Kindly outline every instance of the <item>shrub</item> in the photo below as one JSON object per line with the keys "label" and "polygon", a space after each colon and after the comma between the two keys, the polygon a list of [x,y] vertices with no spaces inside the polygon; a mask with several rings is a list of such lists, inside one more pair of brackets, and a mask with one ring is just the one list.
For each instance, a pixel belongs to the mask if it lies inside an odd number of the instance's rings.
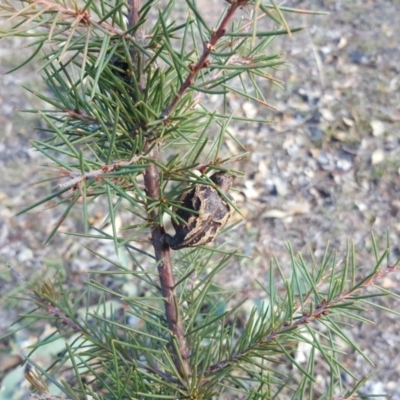
{"label": "shrub", "polygon": [[[234,167],[246,154],[225,157],[224,138],[236,139],[229,126],[238,122],[259,123],[255,118],[238,117],[228,106],[230,92],[262,106],[270,107],[258,83],[265,78],[274,81],[270,71],[284,63],[280,54],[268,54],[268,46],[277,35],[294,33],[285,20],[285,13],[306,12],[259,1],[229,0],[213,29],[195,0],[186,0],[187,17],[177,22],[176,13],[180,5],[171,0],[158,7],[155,0],[142,4],[137,0],[108,2],[88,0],[81,4],[47,0],[26,1],[16,4],[3,0],[1,8],[4,19],[1,36],[28,36],[35,51],[24,64],[38,59],[48,91],[28,89],[51,107],[35,111],[46,124],[43,138],[32,140],[33,147],[49,160],[53,179],[61,180],[52,192],[20,212],[25,212],[49,202],[63,208],[62,215],[47,237],[48,244],[73,209],[82,209],[82,231],[75,235],[113,242],[117,260],[97,253],[109,266],[107,270],[93,269],[85,290],[80,293],[61,277],[35,284],[26,283],[36,309],[22,318],[29,323],[46,320],[51,322],[55,330],[34,346],[32,352],[63,338],[63,347],[51,365],[39,365],[28,355],[26,378],[46,399],[61,393],[72,399],[185,398],[195,399],[218,398],[314,398],[321,389],[316,382],[316,364],[323,362],[329,377],[319,398],[350,398],[364,381],[347,369],[341,357],[340,341],[345,342],[369,360],[345,332],[346,320],[367,321],[359,312],[377,294],[369,290],[397,267],[388,261],[388,248],[380,254],[374,240],[375,261],[368,276],[359,276],[351,242],[342,266],[328,248],[322,259],[308,262],[288,248],[292,261],[288,278],[276,259],[271,259],[268,277],[258,284],[266,295],[247,315],[242,300],[216,283],[215,276],[244,257],[231,243],[213,245],[208,239],[228,237],[228,232],[238,238],[240,221],[218,226],[216,214],[241,213],[226,190],[221,190],[212,174],[221,171],[232,177],[242,175]],[[101,230],[89,225],[91,211],[104,200],[109,211]],[[165,229],[165,215],[170,217],[178,235],[173,242]],[[299,361],[295,354],[299,342],[307,346],[307,361]],[[104,276],[122,280],[129,290],[107,285]],[[355,379],[351,389],[342,382],[344,372]],[[117,215],[123,215],[126,227],[120,231]],[[216,108],[210,100],[220,98]]]}

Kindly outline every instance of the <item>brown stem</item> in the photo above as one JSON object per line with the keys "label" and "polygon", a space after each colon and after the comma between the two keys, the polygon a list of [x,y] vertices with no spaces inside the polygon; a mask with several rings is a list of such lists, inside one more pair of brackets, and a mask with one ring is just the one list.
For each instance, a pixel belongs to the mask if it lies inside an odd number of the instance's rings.
{"label": "brown stem", "polygon": [[[155,256],[158,263],[158,270],[162,294],[164,298],[165,312],[168,326],[177,343],[177,349],[172,343],[172,348],[175,354],[175,362],[182,376],[190,376],[190,368],[188,360],[189,354],[184,332],[181,316],[179,312],[178,305],[179,301],[175,289],[175,278],[174,278],[170,251],[169,247],[162,243],[162,237],[164,233],[164,229],[158,224],[158,213],[154,210],[148,213],[153,225],[151,236],[152,236],[152,242],[155,252]],[[153,163],[146,170],[144,174],[144,183],[147,196],[151,199],[159,199],[159,176],[157,168]],[[157,152],[154,148],[149,152],[149,158],[157,159]]]}
{"label": "brown stem", "polygon": [[[128,16],[129,24],[128,22],[129,27],[134,27],[138,22],[140,18],[139,11],[141,7],[142,0],[128,0]],[[136,31],[141,30],[141,27]]]}
{"label": "brown stem", "polygon": [[47,14],[53,11],[57,11],[60,15],[60,19],[67,20],[71,18],[79,20],[79,23],[87,26],[92,25],[90,26],[100,27],[106,31],[115,35],[130,39],[133,37],[128,34],[123,30],[113,24],[113,25],[106,23],[107,22],[97,20],[91,17],[89,11],[82,12],[73,8],[66,7],[60,4],[56,4],[50,0],[30,0],[30,3],[34,3],[45,7]]}
{"label": "brown stem", "polygon": [[[184,333],[184,329],[178,307],[178,297],[175,290],[175,279],[173,273],[170,251],[169,247],[162,244],[162,237],[165,232],[162,226],[160,226],[157,211],[154,209],[147,214],[152,225],[152,230],[151,235],[156,259],[158,263],[158,270],[162,296],[164,297],[165,313],[169,329],[177,346],[173,342],[171,346],[174,353],[174,359],[178,370],[182,376],[190,376],[190,368],[188,360],[189,353]],[[157,201],[160,195],[159,176],[157,168],[154,164],[152,164],[145,170],[144,177],[145,190],[150,204],[152,200]],[[132,62],[134,66],[139,89],[143,90],[145,86],[143,71],[143,60],[141,52],[136,46],[132,46],[131,49]],[[138,24],[140,17],[139,13],[142,0],[128,0],[128,25],[130,29]],[[158,153],[154,146],[151,150],[148,144],[145,151],[151,159],[157,159]],[[138,27],[134,32],[135,40],[139,41],[142,37],[142,27]]]}
{"label": "brown stem", "polygon": [[205,371],[204,375],[210,375],[216,372],[234,364],[238,360],[244,357],[252,350],[263,344],[267,344],[272,342],[285,333],[299,327],[312,321],[318,320],[329,314],[330,310],[339,304],[342,304],[348,301],[354,301],[352,296],[362,290],[375,285],[379,279],[381,279],[389,274],[399,270],[399,265],[390,265],[384,270],[378,270],[362,283],[354,286],[354,288],[339,294],[334,298],[329,301],[324,300],[313,309],[313,312],[304,314],[293,322],[293,321],[285,323],[280,329],[272,332],[261,339],[253,346],[246,349],[241,352],[234,354],[228,359],[222,360],[212,365]]}
{"label": "brown stem", "polygon": [[[139,89],[143,92],[145,88],[145,81],[143,73],[143,55],[139,49],[133,44],[130,49],[132,61],[134,67],[134,71],[138,83]],[[142,4],[142,0],[128,0],[128,29],[135,27],[138,23],[140,19],[140,15],[139,12],[141,8]],[[143,38],[143,26],[141,25],[135,29],[134,37],[137,42],[141,43]]]}
{"label": "brown stem", "polygon": [[160,117],[164,119],[168,118],[189,86],[193,85],[196,76],[202,68],[208,67],[209,63],[208,58],[211,52],[215,50],[215,46],[220,38],[226,33],[227,26],[237,9],[247,4],[248,0],[230,0],[231,5],[223,19],[218,27],[214,32],[209,42],[204,43],[203,53],[197,63],[189,66],[190,72],[186,79],[182,84],[178,92],[172,101],[163,111]]}

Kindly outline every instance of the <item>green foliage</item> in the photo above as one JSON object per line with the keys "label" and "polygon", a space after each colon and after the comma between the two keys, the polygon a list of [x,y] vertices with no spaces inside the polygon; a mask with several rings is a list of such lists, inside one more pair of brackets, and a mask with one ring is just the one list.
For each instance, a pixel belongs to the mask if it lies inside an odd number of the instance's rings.
{"label": "green foliage", "polygon": [[[2,0],[0,36],[28,36],[34,49],[32,56],[17,68],[36,59],[48,91],[31,91],[49,106],[42,110],[25,110],[38,113],[46,124],[43,139],[32,141],[33,146],[48,159],[53,172],[49,179],[63,180],[52,193],[21,211],[25,212],[50,201],[63,208],[62,216],[47,238],[48,243],[72,210],[81,202],[85,231],[76,235],[112,241],[121,260],[127,254],[135,269],[97,254],[111,265],[106,272],[93,270],[85,292],[79,294],[60,279],[33,285],[27,284],[36,310],[21,317],[27,324],[48,319],[55,329],[32,349],[33,353],[63,338],[63,347],[51,365],[41,366],[28,357],[32,369],[25,374],[36,390],[65,394],[68,398],[121,399],[142,398],[173,399],[182,398],[199,399],[218,398],[223,394],[251,399],[294,398],[315,398],[315,372],[317,363],[324,361],[330,380],[321,398],[350,397],[365,380],[361,379],[350,391],[341,380],[344,372],[358,379],[342,362],[338,338],[369,359],[346,334],[346,320],[367,321],[360,313],[376,294],[368,291],[382,277],[396,268],[387,260],[389,249],[380,254],[374,242],[376,262],[366,277],[359,277],[353,248],[349,245],[343,266],[339,266],[335,253],[327,251],[322,260],[315,260],[310,264],[288,247],[292,260],[290,277],[285,276],[277,260],[271,262],[268,277],[260,285],[267,298],[246,315],[242,307],[245,302],[215,283],[215,276],[243,256],[222,246],[171,252],[161,241],[164,232],[163,217],[167,213],[174,219],[179,196],[189,185],[212,183],[204,173],[212,169],[223,170],[243,154],[224,159],[223,143],[226,136],[234,139],[228,125],[236,121],[259,122],[255,119],[237,117],[228,110],[226,94],[232,92],[263,106],[270,107],[259,86],[260,79],[272,79],[270,72],[284,63],[280,54],[268,54],[268,46],[277,35],[297,32],[289,27],[283,15],[298,10],[258,1],[230,0],[215,29],[208,22],[194,0],[186,0],[187,18],[180,23],[175,21],[177,3],[170,1],[163,7],[151,0],[143,4],[135,24],[131,6],[135,1],[84,1],[81,9],[75,2],[42,0],[13,3]],[[89,203],[103,197],[109,206],[106,222],[112,226],[112,235],[99,230],[89,233]],[[133,290],[132,296],[110,288],[100,278],[106,274],[136,287],[147,288],[143,298]],[[133,219],[124,238],[118,232],[115,215],[122,210],[129,210]],[[294,354],[300,341],[309,346],[308,362],[299,362]],[[216,110],[209,110],[204,99],[210,95],[220,95],[223,104]],[[236,13],[243,7],[252,17],[240,19]],[[292,371],[279,366],[284,360],[292,366]],[[278,290],[278,280],[283,282],[285,290]]]}
{"label": "green foliage", "polygon": [[[87,292],[76,299],[74,291],[47,282],[30,289],[35,293],[32,298],[37,312],[23,316],[26,321],[53,319],[56,330],[33,347],[33,351],[61,338],[65,338],[65,348],[45,371],[33,362],[36,368],[48,378],[69,370],[78,379],[76,385],[55,382],[60,390],[73,399],[79,399],[82,393],[91,394],[94,399],[121,398],[209,398],[226,393],[235,396],[247,394],[248,398],[276,398],[280,393],[292,398],[313,397],[316,364],[323,361],[331,381],[323,398],[329,399],[340,394],[348,399],[350,391],[341,380],[346,373],[357,381],[356,374],[346,368],[341,360],[342,352],[338,342],[343,341],[353,348],[370,363],[369,357],[347,336],[348,321],[371,322],[360,313],[364,308],[372,306],[371,299],[386,292],[377,286],[378,280],[394,270],[394,266],[381,267],[389,251],[379,254],[375,244],[377,260],[369,275],[358,279],[358,266],[354,264],[354,249],[349,245],[344,268],[339,266],[335,254],[327,249],[323,259],[309,264],[300,256],[292,255],[291,274],[285,277],[276,259],[272,261],[268,276],[264,284],[260,282],[266,298],[246,316],[240,311],[244,301],[234,302],[234,295],[213,283],[214,277],[230,264],[235,255],[197,250],[186,251],[175,261],[180,267],[176,271],[179,305],[191,354],[192,376],[181,376],[171,355],[171,346],[179,346],[171,337],[165,322],[162,298],[159,294],[157,274],[139,268],[135,272],[117,263],[107,273],[116,277],[128,274],[151,289],[146,297],[130,297],[109,288],[95,279],[88,282]],[[309,347],[308,363],[298,362],[294,355],[300,341]],[[290,373],[278,365],[285,359],[295,368]],[[278,290],[276,284],[279,280],[285,282],[285,291]],[[82,382],[80,377],[91,377],[90,384]],[[126,311],[122,316],[118,309],[122,302]],[[101,299],[95,306],[89,307],[99,295]],[[367,294],[366,290],[372,288],[379,290]],[[105,297],[115,299],[105,302]],[[199,279],[192,280],[195,273]]]}

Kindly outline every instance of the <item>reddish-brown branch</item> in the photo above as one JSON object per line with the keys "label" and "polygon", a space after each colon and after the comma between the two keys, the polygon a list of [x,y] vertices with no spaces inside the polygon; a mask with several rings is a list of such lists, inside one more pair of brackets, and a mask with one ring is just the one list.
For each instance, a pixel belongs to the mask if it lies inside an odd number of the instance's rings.
{"label": "reddish-brown branch", "polygon": [[[139,12],[141,8],[142,4],[142,0],[128,0],[128,30],[136,26],[134,35],[136,42],[141,42],[143,38],[143,27],[138,25],[140,18]],[[131,46],[130,51],[132,60],[132,64],[134,68],[134,73],[136,77],[140,91],[144,91],[145,87],[145,82],[143,72],[143,56],[140,50],[135,46]]]}
{"label": "reddish-brown branch", "polygon": [[243,7],[249,0],[237,0],[231,1],[231,5],[219,26],[214,32],[209,42],[204,43],[203,53],[197,63],[189,66],[190,72],[178,91],[171,103],[164,109],[160,116],[161,119],[167,119],[174,109],[187,89],[194,84],[195,78],[199,71],[209,65],[208,59],[211,52],[215,50],[215,47],[218,41],[225,33],[229,22],[238,8]]}
{"label": "reddish-brown branch", "polygon": [[136,26],[138,24],[140,17],[139,13],[141,6],[141,0],[128,0],[128,22],[129,28]]}
{"label": "reddish-brown branch", "polygon": [[[188,360],[189,353],[184,333],[182,319],[178,307],[179,302],[175,289],[175,280],[173,272],[170,249],[162,243],[162,237],[165,233],[163,227],[159,226],[157,212],[154,210],[149,213],[149,217],[153,225],[151,234],[152,238],[152,242],[155,252],[156,259],[158,263],[158,270],[162,294],[164,298],[165,312],[168,326],[177,343],[179,354],[175,351],[175,346],[172,344],[172,348],[175,353],[175,361],[179,371],[183,375],[190,376],[190,368]],[[144,176],[144,183],[147,196],[151,199],[159,200],[159,174],[156,166],[153,164],[146,169]],[[150,158],[157,159],[157,153],[154,148],[150,153]]]}
{"label": "reddish-brown branch", "polygon": [[[174,357],[177,368],[182,376],[190,376],[189,353],[186,342],[184,330],[179,308],[179,303],[175,288],[175,281],[171,258],[170,249],[162,243],[162,237],[165,232],[163,228],[159,223],[158,212],[154,209],[147,214],[152,225],[152,242],[157,262],[162,296],[164,297],[165,313],[169,329],[177,344],[171,346],[174,352]],[[150,203],[154,198],[154,201],[158,201],[160,195],[159,174],[156,165],[152,164],[145,170],[144,179],[145,190]],[[128,22],[129,28],[135,27],[140,19],[139,13],[141,6],[141,0],[128,0]],[[143,72],[141,55],[137,48],[133,47],[131,54],[140,89],[145,87]],[[156,148],[151,149],[147,146],[148,155],[150,159],[157,159],[158,154]],[[142,34],[140,27],[135,30],[135,39],[140,41]]]}
{"label": "reddish-brown branch", "polygon": [[48,393],[34,394],[35,393],[31,394],[30,395],[30,400],[71,400],[73,399],[62,397],[62,398]]}
{"label": "reddish-brown branch", "polygon": [[[134,39],[134,37],[117,27],[117,26],[106,23],[106,22],[97,20],[91,17],[89,11],[82,12],[73,8],[69,8],[59,4],[57,4],[49,0],[31,0],[30,2],[35,4],[40,5],[45,7],[46,11],[56,11],[60,15],[60,19],[64,19],[64,20],[72,18],[76,20],[81,24],[88,25],[97,26],[110,33],[118,36],[125,37],[130,39]],[[137,0],[131,0],[134,2]]]}
{"label": "reddish-brown branch", "polygon": [[[312,313],[305,313],[299,318],[292,322],[285,323],[280,329],[272,332],[255,344],[255,347],[272,342],[285,333],[306,324],[310,323],[311,321],[320,319],[329,314],[331,309],[337,305],[349,301],[353,301],[351,297],[361,290],[374,285],[378,280],[395,271],[399,270],[399,266],[388,266],[384,271],[380,270],[376,271],[370,278],[357,287],[341,293],[335,298],[330,301],[323,300],[320,305],[319,303]],[[248,352],[253,349],[249,348],[242,352],[234,355],[229,359],[223,360],[210,366],[204,375],[208,375],[213,373],[235,363],[240,358],[244,357]]]}
{"label": "reddish-brown branch", "polygon": [[[67,326],[84,337],[91,338],[92,336],[91,332],[87,331],[83,326],[78,323],[76,323],[64,312],[56,305],[59,301],[58,297],[59,295],[51,284],[44,282],[40,288],[40,290],[33,290],[34,295],[32,299],[40,308],[44,310],[50,315],[57,318],[61,323],[62,325]],[[137,365],[150,373],[156,373],[162,378],[174,383],[177,383],[176,379],[170,375],[162,371],[154,361],[150,364],[135,360]],[[8,263],[8,266],[20,281],[30,289],[31,288],[23,276],[10,265]],[[98,342],[98,345],[111,352],[108,341]],[[129,358],[129,354],[127,351],[124,356]]]}
{"label": "reddish-brown branch", "polygon": [[55,177],[51,178],[42,180],[41,182],[48,180],[52,180],[65,178],[69,178],[69,180],[61,183],[55,187],[58,189],[75,188],[80,184],[91,179],[98,180],[113,177],[107,174],[109,174],[123,167],[138,163],[140,156],[134,156],[131,160],[123,161],[119,161],[109,164],[104,164],[101,168],[84,173],[71,171],[67,170],[63,168],[59,168],[57,172],[54,172]]}

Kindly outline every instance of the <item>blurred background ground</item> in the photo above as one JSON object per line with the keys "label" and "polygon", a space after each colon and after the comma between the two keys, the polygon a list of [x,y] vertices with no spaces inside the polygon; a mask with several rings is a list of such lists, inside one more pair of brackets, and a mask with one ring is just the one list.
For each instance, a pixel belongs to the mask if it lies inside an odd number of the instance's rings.
{"label": "blurred background ground", "polygon": [[[225,288],[247,289],[246,295],[254,299],[261,295],[255,281],[266,278],[272,254],[287,268],[290,261],[285,246],[289,240],[295,252],[312,253],[319,259],[328,243],[342,258],[349,238],[355,243],[358,264],[368,272],[374,264],[370,232],[372,228],[383,250],[388,228],[393,262],[400,255],[399,235],[400,137],[400,42],[396,31],[400,2],[395,0],[357,1],[322,0],[318,1],[287,1],[286,5],[299,8],[328,11],[330,16],[311,16],[287,15],[290,26],[307,26],[305,30],[291,37],[277,37],[270,52],[283,52],[289,65],[272,74],[284,82],[284,90],[265,83],[265,98],[280,111],[274,112],[258,107],[233,95],[229,97],[230,105],[236,109],[236,115],[254,116],[274,121],[257,125],[236,124],[230,128],[251,155],[238,166],[245,174],[245,178],[235,184],[235,198],[246,219],[239,230],[232,233],[231,243],[243,243],[242,251],[252,259],[236,264],[226,275],[218,278]],[[33,279],[50,275],[59,267],[78,288],[88,276],[82,271],[100,267],[104,263],[82,247],[77,238],[59,234],[45,247],[43,243],[63,210],[52,208],[15,217],[17,211],[46,195],[45,186],[34,185],[41,177],[43,158],[31,148],[29,141],[39,135],[35,128],[40,123],[32,114],[22,113],[17,110],[37,107],[37,100],[20,86],[40,87],[41,81],[32,66],[9,74],[4,74],[31,52],[24,39],[0,40],[0,335],[5,332],[20,313],[28,310],[28,305],[5,298],[22,284],[4,264],[9,263],[27,278]],[[348,333],[375,363],[373,368],[354,352],[348,351],[348,368],[361,378],[376,369],[377,373],[363,389],[366,394],[386,393],[400,400],[399,318],[380,311],[372,310],[368,314],[375,325],[357,324],[348,329]],[[0,342],[0,377],[11,359],[9,354],[17,354],[37,333],[28,329],[16,337]],[[199,1],[200,10],[206,4],[204,15],[212,21],[221,1]],[[392,274],[382,282],[382,286],[399,293],[400,274]],[[72,232],[80,228],[81,220],[78,211],[74,217],[67,220],[62,230]],[[92,219],[94,224],[103,217],[104,209],[94,205]],[[114,247],[108,243],[97,244],[104,254],[111,255]],[[387,298],[381,304],[399,311],[399,303]],[[228,151],[239,152],[234,142],[227,142]],[[246,235],[246,241],[237,238],[241,233]],[[326,379],[322,370],[320,379]]]}

